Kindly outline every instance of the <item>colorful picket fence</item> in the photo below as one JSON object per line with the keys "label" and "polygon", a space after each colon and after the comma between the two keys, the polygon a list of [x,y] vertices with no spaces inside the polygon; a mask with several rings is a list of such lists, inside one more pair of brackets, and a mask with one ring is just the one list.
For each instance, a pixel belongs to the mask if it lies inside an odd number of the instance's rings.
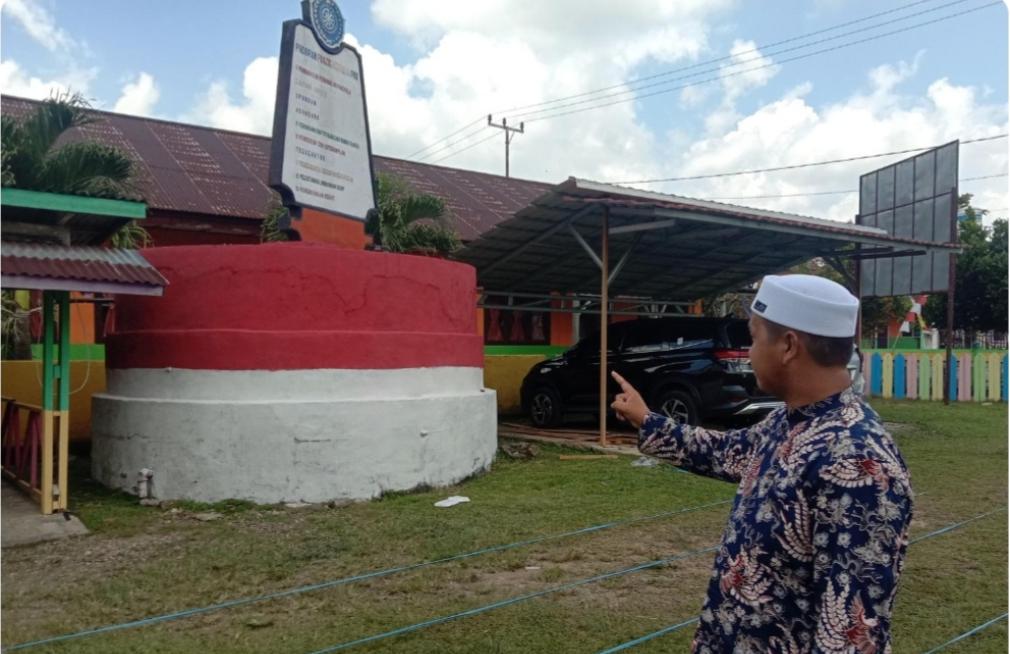
{"label": "colorful picket fence", "polygon": [[[944,395],[944,374],[946,354],[942,351],[868,351],[864,354],[863,371],[870,396],[901,399],[942,400]],[[964,401],[987,402],[1008,400],[1008,352],[1001,350],[991,351],[965,351],[955,352],[947,380],[951,401]]]}

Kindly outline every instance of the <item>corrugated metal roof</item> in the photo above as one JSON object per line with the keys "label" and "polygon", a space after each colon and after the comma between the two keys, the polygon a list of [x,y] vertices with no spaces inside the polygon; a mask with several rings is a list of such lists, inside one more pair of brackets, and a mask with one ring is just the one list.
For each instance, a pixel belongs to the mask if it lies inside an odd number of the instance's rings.
{"label": "corrugated metal roof", "polygon": [[[137,182],[140,194],[150,209],[262,220],[271,199],[271,192],[267,184],[269,161],[270,138],[266,137],[95,110],[96,122],[68,132],[63,138],[69,141],[90,139],[116,147],[128,154],[137,163]],[[464,241],[472,240],[523,207],[550,188],[549,184],[384,157],[373,156],[375,171],[399,175],[416,191],[432,194],[445,200],[458,232]],[[18,117],[26,114],[40,103],[36,101],[3,95],[2,114]]]}
{"label": "corrugated metal roof", "polygon": [[95,247],[4,242],[1,248],[3,286],[11,288],[23,288],[90,291],[149,294],[161,294],[161,290],[168,282],[138,251]]}
{"label": "corrugated metal roof", "polygon": [[609,287],[613,295],[691,301],[742,287],[766,274],[778,272],[815,257],[833,254],[853,242],[903,252],[956,249],[956,245],[931,243],[891,237],[884,230],[786,214],[643,191],[571,178],[555,187],[457,253],[456,257],[477,267],[478,282],[488,293],[599,293],[600,270],[571,232],[574,228],[598,253],[602,230],[602,206],[609,208],[610,264],[613,270],[628,252],[627,260]]}

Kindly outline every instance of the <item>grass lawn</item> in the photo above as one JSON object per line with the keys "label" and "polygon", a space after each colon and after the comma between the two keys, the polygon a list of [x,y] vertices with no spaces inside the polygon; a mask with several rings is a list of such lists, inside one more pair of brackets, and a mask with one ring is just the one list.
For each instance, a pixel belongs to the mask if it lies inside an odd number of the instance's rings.
{"label": "grass lawn", "polygon": [[[2,575],[3,645],[11,644],[348,576],[607,522],[731,499],[734,486],[665,467],[631,467],[632,458],[561,461],[562,449],[541,445],[537,457],[519,462],[500,455],[491,472],[450,489],[388,496],[378,501],[339,507],[264,507],[235,502],[210,506],[181,503],[169,508],[139,507],[134,499],[104,490],[80,476],[71,486],[73,509],[94,533],[86,537],[3,551]],[[729,510],[727,504],[688,513],[650,520],[169,622],[29,649],[34,652],[307,652],[644,562],[716,545]],[[457,652],[594,652],[696,616],[702,601],[713,553],[678,560],[666,566],[588,584],[354,648],[358,651]],[[876,401],[874,405],[891,424],[918,491],[913,537],[1007,504],[1007,406]],[[1000,511],[955,531],[911,545],[894,615],[894,653],[919,654],[1007,610],[1007,513]],[[944,651],[955,652],[1006,652],[1006,621]],[[686,652],[694,625],[634,648],[636,652]],[[445,510],[431,504],[451,494],[468,495],[473,502]],[[203,522],[197,515],[213,511],[220,516]]]}

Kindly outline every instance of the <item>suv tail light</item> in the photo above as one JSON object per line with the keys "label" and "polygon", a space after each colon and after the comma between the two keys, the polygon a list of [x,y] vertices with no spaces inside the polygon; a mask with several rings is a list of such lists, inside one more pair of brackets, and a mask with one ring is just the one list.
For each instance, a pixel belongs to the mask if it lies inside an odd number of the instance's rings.
{"label": "suv tail light", "polygon": [[740,374],[741,373],[752,373],[749,350],[729,349],[719,349],[714,351],[715,357],[727,372]]}

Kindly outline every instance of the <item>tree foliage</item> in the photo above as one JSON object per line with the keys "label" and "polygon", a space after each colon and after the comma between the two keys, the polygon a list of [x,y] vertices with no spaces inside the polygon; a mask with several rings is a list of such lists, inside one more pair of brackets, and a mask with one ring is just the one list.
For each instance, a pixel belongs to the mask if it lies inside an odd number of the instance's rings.
{"label": "tree foliage", "polygon": [[401,178],[381,173],[378,177],[378,211],[366,224],[366,233],[373,236],[374,242],[385,250],[395,252],[449,255],[460,247],[460,239],[450,224],[445,201],[434,195],[415,193]]}
{"label": "tree foliage", "polygon": [[[94,123],[88,104],[80,94],[61,93],[46,99],[31,113],[20,119],[5,118],[0,125],[0,151],[2,159],[0,174],[3,186],[45,192],[106,198],[134,200],[138,198],[133,176],[133,163],[127,155],[116,148],[86,140],[59,142],[68,130]],[[135,247],[149,243],[149,234],[132,221],[112,238],[116,247]]]}
{"label": "tree foliage", "polygon": [[282,204],[278,194],[272,192],[271,200],[267,206],[266,211],[266,215],[260,227],[260,243],[277,242],[281,242],[291,240],[288,234],[280,228],[280,223],[281,219],[288,211]]}
{"label": "tree foliage", "polygon": [[[984,227],[982,217],[988,212],[971,207],[971,194],[964,194],[959,203],[966,217],[958,226],[959,239],[963,250],[956,258],[956,274],[954,312],[954,329],[1006,332],[1008,327],[1008,223],[1005,218],[995,220],[990,228]],[[933,326],[942,327],[946,326],[947,294],[935,294],[930,296],[924,309],[924,319]]]}
{"label": "tree foliage", "polygon": [[[437,255],[449,255],[460,247],[460,239],[449,222],[445,202],[440,198],[432,195],[415,193],[401,178],[380,173],[377,180],[378,207],[365,224],[366,234],[372,236],[374,244],[384,250],[392,252]],[[264,242],[285,241],[290,239],[280,228],[279,223],[286,210],[275,195],[267,207],[266,216],[261,226],[260,241]]]}

